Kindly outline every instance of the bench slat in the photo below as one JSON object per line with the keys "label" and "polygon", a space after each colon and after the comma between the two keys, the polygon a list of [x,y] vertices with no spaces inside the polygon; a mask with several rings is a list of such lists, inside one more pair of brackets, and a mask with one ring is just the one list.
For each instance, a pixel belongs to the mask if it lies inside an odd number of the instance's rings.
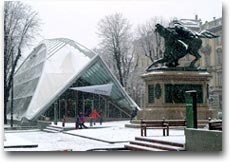
{"label": "bench slat", "polygon": [[222,131],[222,121],[210,121],[209,124],[209,130],[218,130]]}

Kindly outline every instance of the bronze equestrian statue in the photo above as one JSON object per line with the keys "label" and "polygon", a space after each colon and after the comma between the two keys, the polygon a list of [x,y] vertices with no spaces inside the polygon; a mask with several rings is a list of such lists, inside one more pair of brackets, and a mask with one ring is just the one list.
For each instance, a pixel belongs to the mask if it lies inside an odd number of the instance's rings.
{"label": "bronze equestrian statue", "polygon": [[156,24],[156,27],[155,32],[160,33],[158,34],[164,38],[165,46],[164,57],[159,59],[159,60],[154,61],[147,69],[147,71],[149,71],[158,64],[164,64],[164,62],[167,67],[175,67],[179,65],[178,60],[188,54],[194,55],[195,59],[190,63],[190,67],[194,67],[197,60],[198,61],[201,57],[198,51],[202,47],[202,42],[201,38],[210,38],[208,39],[219,37],[208,31],[203,31],[199,33],[194,33],[179,23],[176,23],[173,28],[171,27],[166,28],[159,24]]}

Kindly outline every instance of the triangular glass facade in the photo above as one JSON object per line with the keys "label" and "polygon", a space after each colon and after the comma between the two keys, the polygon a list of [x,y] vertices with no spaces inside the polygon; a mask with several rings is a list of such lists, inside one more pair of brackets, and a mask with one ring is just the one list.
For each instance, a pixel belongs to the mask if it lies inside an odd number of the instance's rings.
{"label": "triangular glass facade", "polygon": [[[115,77],[110,71],[107,66],[100,57],[100,56],[89,50],[83,46],[71,40],[63,38],[57,39],[45,40],[38,46],[32,52],[18,69],[15,74],[14,79],[14,119],[19,121],[24,118],[27,120],[36,120],[41,115],[48,112],[52,107],[54,103],[58,101],[59,113],[59,118],[68,112],[69,107],[74,107],[74,116],[80,111],[87,109],[87,104],[92,103],[91,106],[99,108],[104,104],[105,117],[117,117],[117,113],[122,115],[119,116],[129,116],[131,110],[135,108],[140,108],[136,104],[128,95]],[[73,92],[69,87],[106,84],[109,83],[114,83],[110,98],[102,95],[88,94],[80,92]],[[92,97],[86,97],[87,95]]]}

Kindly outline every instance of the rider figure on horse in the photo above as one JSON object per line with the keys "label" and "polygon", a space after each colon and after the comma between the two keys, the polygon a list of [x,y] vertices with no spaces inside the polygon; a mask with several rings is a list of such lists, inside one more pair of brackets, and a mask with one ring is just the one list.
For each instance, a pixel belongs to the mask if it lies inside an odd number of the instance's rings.
{"label": "rider figure on horse", "polygon": [[164,38],[165,46],[164,57],[160,59],[153,62],[153,64],[148,67],[147,70],[148,72],[153,67],[160,63],[161,64],[165,63],[166,66],[171,67],[175,67],[179,65],[178,60],[188,54],[194,55],[195,59],[190,63],[190,67],[194,67],[197,60],[198,61],[201,57],[198,51],[200,50],[202,44],[202,40],[199,38],[210,38],[208,39],[219,37],[215,35],[208,31],[203,31],[199,33],[195,33],[191,31],[178,22],[176,22],[173,27],[168,27],[166,28],[159,24],[156,24],[156,27],[155,32],[160,33],[158,34]]}

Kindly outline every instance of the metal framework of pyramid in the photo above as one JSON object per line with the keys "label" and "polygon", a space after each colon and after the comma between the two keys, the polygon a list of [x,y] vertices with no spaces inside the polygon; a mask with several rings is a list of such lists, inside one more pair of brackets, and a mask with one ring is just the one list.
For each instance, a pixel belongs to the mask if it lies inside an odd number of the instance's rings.
{"label": "metal framework of pyramid", "polygon": [[[31,53],[20,66],[16,72],[14,78],[14,94],[13,98],[14,102],[14,119],[19,121],[23,119],[32,120],[36,119],[50,107],[58,97],[68,89],[74,82],[80,78],[83,79],[92,85],[101,85],[111,83],[113,84],[110,98],[119,106],[128,110],[132,110],[135,107],[139,109],[138,105],[131,99],[114,75],[110,71],[99,55],[74,41],[66,38],[59,38],[55,39],[43,40]],[[7,117],[10,118],[10,112]]]}

